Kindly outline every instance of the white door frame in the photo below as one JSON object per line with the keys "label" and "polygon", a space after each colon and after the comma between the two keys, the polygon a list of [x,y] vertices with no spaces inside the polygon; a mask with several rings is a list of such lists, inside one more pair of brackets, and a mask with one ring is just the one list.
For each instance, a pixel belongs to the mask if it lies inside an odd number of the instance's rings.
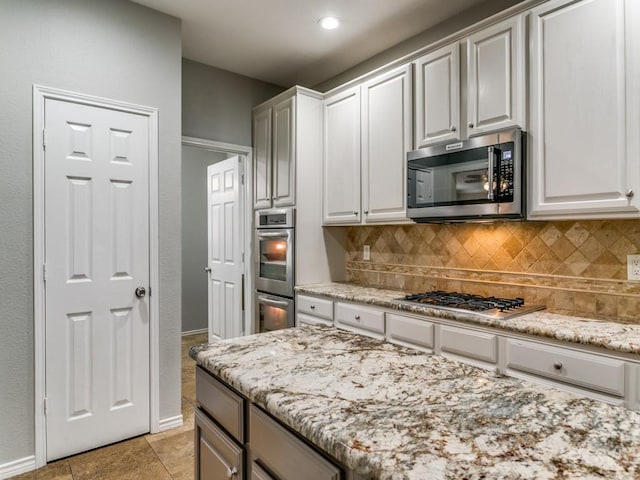
{"label": "white door frame", "polygon": [[52,99],[146,116],[149,120],[149,272],[150,286],[153,293],[149,298],[150,306],[149,318],[150,326],[150,383],[149,387],[150,425],[151,434],[162,430],[159,414],[159,282],[158,229],[159,216],[158,207],[158,112],[156,108],[137,105],[33,84],[33,234],[34,242],[33,259],[34,308],[35,422],[35,456],[36,468],[46,465],[46,417],[44,412],[46,387],[45,328],[45,294],[43,269],[45,254],[45,216],[44,192],[45,184],[44,153],[45,99]]}
{"label": "white door frame", "polygon": [[243,244],[245,256],[243,269],[244,275],[244,326],[243,330],[245,335],[253,333],[252,329],[253,325],[253,294],[253,277],[251,267],[253,260],[253,250],[252,246],[253,242],[253,212],[251,207],[253,204],[253,189],[247,187],[252,185],[253,159],[252,153],[253,151],[252,147],[203,139],[194,137],[182,136],[182,146],[195,147],[213,151],[227,153],[233,155],[245,155],[246,161],[242,162],[241,175],[244,175],[244,182],[240,184],[244,187],[245,212],[243,212],[244,220],[242,231]]}

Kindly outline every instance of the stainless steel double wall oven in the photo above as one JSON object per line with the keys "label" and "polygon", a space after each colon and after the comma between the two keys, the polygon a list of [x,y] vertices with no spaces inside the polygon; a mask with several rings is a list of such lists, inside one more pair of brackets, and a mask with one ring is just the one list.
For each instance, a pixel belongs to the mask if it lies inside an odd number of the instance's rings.
{"label": "stainless steel double wall oven", "polygon": [[256,211],[255,226],[255,292],[256,317],[255,332],[265,332],[294,326],[294,287],[295,283],[294,252],[295,236],[294,232],[295,212],[293,208]]}

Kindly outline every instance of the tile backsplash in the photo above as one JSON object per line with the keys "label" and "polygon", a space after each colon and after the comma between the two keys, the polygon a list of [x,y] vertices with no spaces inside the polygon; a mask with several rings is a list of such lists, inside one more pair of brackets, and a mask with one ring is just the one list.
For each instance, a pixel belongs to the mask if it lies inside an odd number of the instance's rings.
{"label": "tile backsplash", "polygon": [[[405,225],[349,227],[347,233],[347,280],[359,284],[414,292],[432,289],[439,289],[508,297],[523,296],[527,303],[544,303],[549,311],[585,317],[608,319],[640,324],[640,282],[627,280],[627,255],[640,253],[640,220],[610,220],[600,221],[524,222],[488,224]],[[371,247],[371,261],[363,261],[363,245]]]}

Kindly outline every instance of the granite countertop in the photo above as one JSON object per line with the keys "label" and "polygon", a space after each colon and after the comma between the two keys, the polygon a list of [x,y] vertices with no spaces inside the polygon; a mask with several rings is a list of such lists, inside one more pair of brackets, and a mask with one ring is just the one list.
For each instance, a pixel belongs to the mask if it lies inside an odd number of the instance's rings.
{"label": "granite countertop", "polygon": [[521,333],[546,337],[558,340],[593,346],[626,353],[640,354],[640,325],[625,324],[549,313],[544,311],[537,311],[507,320],[483,318],[469,314],[436,309],[425,306],[403,304],[393,300],[404,296],[406,292],[367,287],[344,283],[330,283],[317,285],[297,286],[296,292],[330,297],[337,300],[346,300],[414,313],[423,314],[439,318],[454,320]]}
{"label": "granite countertop", "polygon": [[190,354],[198,363],[348,467],[367,478],[384,479],[592,479],[599,478],[640,479],[640,413],[513,378],[501,377],[482,369],[338,329],[319,326],[305,326],[217,342],[191,348]]}

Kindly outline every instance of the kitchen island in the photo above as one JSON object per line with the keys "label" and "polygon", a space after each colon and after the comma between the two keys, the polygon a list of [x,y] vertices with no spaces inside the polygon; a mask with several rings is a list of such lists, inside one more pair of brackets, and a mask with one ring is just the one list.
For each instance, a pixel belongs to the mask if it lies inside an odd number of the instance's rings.
{"label": "kitchen island", "polygon": [[192,348],[190,354],[202,368],[222,381],[343,465],[366,478],[393,479],[530,478],[601,478],[640,479],[640,413],[521,380],[503,377],[479,368],[338,329],[318,326],[306,326],[228,340]]}

